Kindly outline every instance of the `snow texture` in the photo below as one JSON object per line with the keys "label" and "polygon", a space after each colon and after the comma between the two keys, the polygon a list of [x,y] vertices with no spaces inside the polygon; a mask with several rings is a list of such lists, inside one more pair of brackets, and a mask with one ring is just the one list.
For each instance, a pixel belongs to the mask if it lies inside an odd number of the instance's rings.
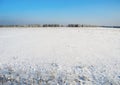
{"label": "snow texture", "polygon": [[0,28],[0,85],[120,85],[120,29],[106,28]]}

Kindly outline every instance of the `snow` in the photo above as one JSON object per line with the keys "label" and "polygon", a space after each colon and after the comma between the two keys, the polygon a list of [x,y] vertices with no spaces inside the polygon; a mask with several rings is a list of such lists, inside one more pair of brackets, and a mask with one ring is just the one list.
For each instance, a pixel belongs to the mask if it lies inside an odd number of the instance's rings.
{"label": "snow", "polygon": [[120,85],[120,29],[106,28],[66,28],[62,27],[64,28],[0,28],[0,85],[17,85],[18,83],[22,85],[27,85],[31,84],[36,85]]}

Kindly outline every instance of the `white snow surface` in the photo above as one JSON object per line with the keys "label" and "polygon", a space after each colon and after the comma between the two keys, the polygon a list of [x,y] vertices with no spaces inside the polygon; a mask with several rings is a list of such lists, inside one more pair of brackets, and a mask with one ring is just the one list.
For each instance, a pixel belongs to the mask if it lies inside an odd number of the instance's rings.
{"label": "white snow surface", "polygon": [[106,28],[65,28],[60,27],[58,28],[0,28],[0,85],[18,85],[18,83],[21,85],[76,85],[120,85],[120,29]]}

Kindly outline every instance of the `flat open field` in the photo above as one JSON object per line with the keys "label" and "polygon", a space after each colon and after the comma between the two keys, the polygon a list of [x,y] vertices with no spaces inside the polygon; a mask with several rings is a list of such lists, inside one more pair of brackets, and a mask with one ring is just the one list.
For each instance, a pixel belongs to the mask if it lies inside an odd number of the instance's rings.
{"label": "flat open field", "polygon": [[[21,74],[25,74],[22,71],[26,71],[25,75],[20,78],[24,77],[29,80],[30,77],[25,77],[29,74],[30,76],[34,74],[31,78],[35,77],[35,73],[39,71],[41,72],[40,76],[43,76],[47,71],[50,76],[50,69],[54,70],[56,74],[54,75],[55,77],[52,81],[51,79],[52,84],[49,85],[68,85],[70,85],[66,83],[70,83],[72,85],[120,85],[120,29],[104,28],[0,28],[0,75],[8,75],[4,69],[5,69],[9,70],[5,67],[10,67],[15,70],[14,71],[15,73],[20,72],[17,70],[21,70]],[[58,75],[61,76],[62,80],[60,84],[58,81]],[[43,83],[39,85],[48,85],[48,84],[41,82]],[[41,69],[41,68],[45,70],[45,71],[38,70],[38,68]],[[38,83],[37,83],[33,85],[38,85],[40,84]],[[34,67],[33,71],[27,69],[33,69]],[[58,70],[56,70],[52,68],[56,68]],[[74,80],[77,79],[78,77],[78,80]],[[22,79],[21,82],[23,83]],[[43,79],[43,77],[40,78]],[[48,74],[47,77],[48,79]]]}

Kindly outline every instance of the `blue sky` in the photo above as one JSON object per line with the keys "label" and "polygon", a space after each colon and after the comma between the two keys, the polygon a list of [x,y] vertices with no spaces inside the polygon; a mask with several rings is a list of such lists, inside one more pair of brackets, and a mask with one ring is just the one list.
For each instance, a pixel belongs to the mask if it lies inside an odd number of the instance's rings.
{"label": "blue sky", "polygon": [[85,24],[104,25],[120,25],[120,0],[0,0],[0,24],[35,24],[54,23],[65,24],[72,23]]}

